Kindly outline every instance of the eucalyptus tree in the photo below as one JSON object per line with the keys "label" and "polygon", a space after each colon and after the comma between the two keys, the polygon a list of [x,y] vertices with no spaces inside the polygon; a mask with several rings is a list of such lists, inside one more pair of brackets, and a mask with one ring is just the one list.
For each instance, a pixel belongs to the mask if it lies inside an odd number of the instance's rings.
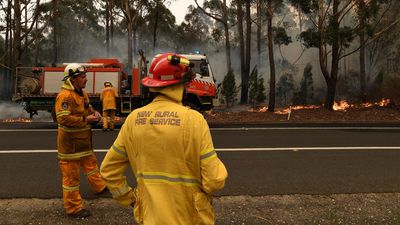
{"label": "eucalyptus tree", "polygon": [[99,20],[103,23],[102,26],[104,26],[105,32],[105,36],[106,54],[108,58],[113,51],[115,49],[113,48],[114,42],[114,31],[116,23],[118,23],[117,18],[118,20],[118,13],[117,8],[118,0],[94,0],[95,4],[99,6],[99,16],[100,14]]}
{"label": "eucalyptus tree", "polygon": [[266,5],[267,28],[267,43],[268,49],[269,63],[270,71],[269,92],[269,96],[268,111],[273,112],[275,109],[275,95],[276,75],[275,62],[274,55],[273,40],[274,42],[273,35],[273,20],[276,12],[280,10],[284,3],[283,0],[263,0]]}
{"label": "eucalyptus tree", "polygon": [[[251,6],[251,0],[236,0],[236,12],[239,43],[240,55],[240,60],[241,82],[241,89],[240,104],[247,104],[248,100],[250,63],[251,61],[251,12],[250,14]],[[246,29],[244,31],[244,24],[246,25]]]}
{"label": "eucalyptus tree", "polygon": [[203,13],[197,8],[192,5],[188,6],[188,12],[185,16],[185,22],[183,22],[178,26],[176,34],[177,38],[176,40],[175,49],[180,52],[189,52],[194,50],[194,48],[199,47],[210,40],[210,36],[209,27],[208,23],[206,23]]}
{"label": "eucalyptus tree", "polygon": [[119,5],[123,13],[124,17],[127,27],[127,36],[128,46],[127,50],[128,58],[128,71],[131,71],[133,67],[134,49],[133,44],[134,46],[134,29],[136,29],[136,26],[138,21],[142,15],[145,1],[143,0],[121,0],[120,5]]}
{"label": "eucalyptus tree", "polygon": [[40,9],[41,4],[40,0],[30,1],[10,0],[6,2],[7,6],[3,6],[3,13],[5,20],[5,50],[2,59],[4,59],[3,67],[6,68],[4,82],[4,92],[5,98],[10,99],[13,87],[14,87],[14,77],[15,67],[24,63],[29,59],[28,48],[35,40],[35,36],[33,34],[40,14],[41,8]]}
{"label": "eucalyptus tree", "polygon": [[[305,1],[301,0],[290,0],[291,4],[295,6],[300,5],[300,10],[302,10],[313,23],[313,27],[301,33],[301,38],[305,47],[309,48],[313,47],[318,48],[319,54],[320,68],[327,85],[327,90],[325,102],[325,107],[333,111],[333,106],[335,97],[338,78],[338,69],[340,60],[360,50],[360,98],[364,101],[366,97],[365,85],[366,81],[365,76],[365,56],[364,48],[383,34],[400,21],[400,19],[387,18],[390,22],[388,25],[382,26],[382,19],[386,10],[380,10],[386,1],[382,0],[372,0],[368,1],[356,0],[309,0]],[[343,25],[344,19],[356,9],[357,17],[359,24],[354,25],[355,29]],[[353,40],[356,33],[360,36],[360,47],[345,54],[344,49],[348,48]],[[383,13],[375,24],[367,24],[370,19],[377,16],[377,12]],[[365,34],[369,34],[370,37],[365,38]],[[331,63],[330,68],[327,62]]]}
{"label": "eucalyptus tree", "polygon": [[[364,45],[365,41],[366,13],[366,4],[365,0],[354,0],[356,1],[357,9],[357,15],[359,22],[359,34],[360,44]],[[365,47],[363,46],[360,49],[359,59],[360,61],[359,66],[360,64],[360,97],[361,101],[365,103],[367,101],[366,96],[366,82],[365,61]]]}
{"label": "eucalyptus tree", "polygon": [[262,27],[262,11],[263,9],[262,4],[262,0],[256,0],[256,25],[257,29],[256,34],[257,52],[257,65],[260,66],[261,62],[261,45]]}
{"label": "eucalyptus tree", "polygon": [[[359,50],[359,62],[360,73],[359,80],[360,84],[359,97],[362,102],[367,102],[367,88],[366,60],[366,48],[370,40],[375,38],[378,33],[382,30],[385,30],[388,25],[384,25],[382,20],[390,9],[395,4],[391,4],[397,1],[385,0],[354,0],[354,3],[358,24],[355,31],[359,37],[359,41],[360,45]],[[395,16],[395,17],[391,19],[388,18],[384,20],[390,21],[394,21],[396,23],[392,23],[388,26],[392,26],[397,23],[399,18]]]}
{"label": "eucalyptus tree", "polygon": [[[343,26],[343,19],[349,12],[352,7],[352,0],[346,0],[342,1],[338,0],[289,0],[295,6],[300,5],[300,8],[312,22],[313,26],[300,34],[300,38],[306,48],[318,48],[319,56],[319,65],[327,86],[327,92],[324,107],[332,111],[334,103],[338,78],[339,66],[340,57],[344,55],[344,49],[349,47],[349,43],[353,40],[353,33],[350,27]],[[329,61],[331,65],[328,66]]]}
{"label": "eucalyptus tree", "polygon": [[[369,40],[367,40],[367,53],[368,63],[370,67],[369,70],[379,74],[390,75],[396,75],[400,69],[400,64],[398,63],[400,60],[400,25],[398,24],[400,12],[400,2],[396,0],[390,0],[387,5],[381,7],[380,11],[387,12],[383,15],[373,17],[368,20],[370,25],[367,28],[367,32]],[[375,28],[375,35],[370,34],[373,28]]]}
{"label": "eucalyptus tree", "polygon": [[175,34],[176,28],[175,21],[176,21],[175,17],[167,7],[166,5],[170,1],[162,0],[154,0],[148,4],[147,8],[148,12],[144,17],[144,21],[147,21],[147,26],[144,26],[142,31],[144,35],[148,36],[147,42],[151,42],[150,48],[152,49],[152,53],[155,54],[158,47],[165,47],[171,44],[173,37]]}
{"label": "eucalyptus tree", "polygon": [[1,83],[0,84],[0,99],[9,99],[10,93],[10,88],[7,87],[12,79],[12,73],[13,69],[11,68],[13,59],[12,40],[12,35],[13,37],[12,30],[12,0],[8,0],[2,4],[1,3],[2,8],[2,12],[4,15],[4,20],[1,22],[4,22],[1,27],[4,32],[4,38],[5,36],[4,45],[4,52],[1,56],[2,70],[3,75],[0,79]]}
{"label": "eucalyptus tree", "polygon": [[230,18],[232,14],[233,13],[229,11],[231,11],[227,5],[227,1],[225,0],[219,1],[221,0],[214,0],[204,1],[203,3],[203,7],[202,7],[198,4],[197,0],[194,0],[197,6],[203,13],[212,18],[216,21],[222,24],[224,32],[225,40],[226,67],[227,71],[228,71],[232,70],[231,55],[231,50],[230,35],[229,28],[231,23],[231,19]]}
{"label": "eucalyptus tree", "polygon": [[248,79],[249,75],[248,73],[246,77],[245,68],[245,44],[243,30],[243,13],[244,15],[243,9],[243,5],[245,0],[236,0],[236,10],[238,34],[240,54],[240,61],[241,81],[241,90],[240,103],[243,104],[247,102],[248,90]]}
{"label": "eucalyptus tree", "polygon": [[[13,50],[14,52],[14,65],[18,65],[23,63],[22,58],[23,54],[27,54],[28,45],[32,44],[35,39],[29,35],[33,34],[32,33],[40,15],[40,0],[36,0],[35,2],[31,1],[26,1],[14,0],[13,8],[14,18]],[[24,12],[24,15],[21,13]]]}
{"label": "eucalyptus tree", "polygon": [[242,82],[242,90],[245,93],[241,95],[241,103],[243,104],[248,102],[248,90],[249,86],[248,82],[250,74],[251,52],[251,23],[252,25],[251,16],[251,0],[245,0],[245,6],[246,12],[245,10],[246,26],[246,31],[245,52],[245,66],[243,69],[244,77],[242,73]]}
{"label": "eucalyptus tree", "polygon": [[50,33],[50,34],[56,42],[58,54],[57,59],[53,59],[52,63],[56,63],[60,61],[66,61],[87,60],[87,58],[97,55],[103,52],[104,41],[103,28],[98,22],[99,12],[93,3],[93,1],[81,0],[57,0],[57,5],[51,10],[56,10],[57,12],[56,16],[58,21],[64,21],[55,24],[56,33]]}

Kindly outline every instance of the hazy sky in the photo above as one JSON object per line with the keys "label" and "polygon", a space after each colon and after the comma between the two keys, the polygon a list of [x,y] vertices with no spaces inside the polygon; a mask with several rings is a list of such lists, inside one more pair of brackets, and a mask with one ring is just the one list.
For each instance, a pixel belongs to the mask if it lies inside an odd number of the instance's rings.
{"label": "hazy sky", "polygon": [[[193,5],[196,6],[196,4],[194,0],[171,0],[170,6],[169,7],[167,6],[174,15],[176,18],[176,23],[179,24],[183,21],[185,16],[187,12],[187,9],[189,5]],[[203,4],[203,0],[198,0],[199,5],[201,5]]]}

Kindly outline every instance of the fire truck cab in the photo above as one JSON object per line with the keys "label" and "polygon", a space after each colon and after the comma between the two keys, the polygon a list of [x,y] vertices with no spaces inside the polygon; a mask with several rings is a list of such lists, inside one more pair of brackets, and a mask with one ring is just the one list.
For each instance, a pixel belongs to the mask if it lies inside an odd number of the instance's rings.
{"label": "fire truck cab", "polygon": [[201,111],[208,110],[212,109],[213,105],[213,100],[216,96],[217,88],[215,84],[215,80],[212,69],[209,63],[206,55],[196,54],[179,54],[182,56],[190,60],[194,65],[193,69],[196,75],[194,79],[190,83],[186,90],[186,95],[184,99],[184,103],[194,109]]}

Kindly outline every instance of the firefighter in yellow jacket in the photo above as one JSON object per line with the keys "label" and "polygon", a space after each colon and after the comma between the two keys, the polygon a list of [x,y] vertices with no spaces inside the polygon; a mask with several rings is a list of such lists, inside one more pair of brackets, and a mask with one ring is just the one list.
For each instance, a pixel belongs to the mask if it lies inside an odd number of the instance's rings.
{"label": "firefighter in yellow jacket", "polygon": [[[116,98],[118,95],[116,89],[114,88],[113,87],[112,83],[108,81],[104,83],[104,88],[103,88],[101,93],[100,98],[102,102],[103,120],[103,131],[110,131],[114,130],[115,115],[116,109]],[[108,121],[108,116],[110,119],[110,121]]]}
{"label": "firefighter in yellow jacket", "polygon": [[90,212],[83,207],[83,202],[79,192],[80,178],[80,167],[82,167],[94,192],[101,193],[107,191],[105,184],[99,173],[97,161],[92,148],[92,138],[91,123],[98,122],[101,118],[100,114],[90,106],[88,95],[83,89],[86,85],[87,80],[85,67],[77,63],[73,63],[66,66],[64,73],[64,82],[56,99],[55,109],[58,125],[58,131],[57,144],[59,164],[62,175],[62,182],[64,205],[67,215],[78,218],[82,218],[90,216]]}
{"label": "firefighter in yellow jacket", "polygon": [[[223,188],[227,177],[227,170],[215,151],[207,122],[201,114],[182,105],[182,99],[184,91],[184,84],[193,77],[190,66],[192,65],[188,60],[178,55],[164,54],[157,57],[151,65],[149,70],[150,74],[142,80],[142,84],[149,87],[156,96],[150,104],[135,110],[128,116],[119,133],[117,138],[106,155],[101,167],[101,174],[114,199],[123,205],[127,206],[131,205],[134,209],[134,218],[138,224],[180,224],[184,225],[199,224],[215,224],[215,217],[212,202],[212,193]],[[130,166],[136,178],[137,185],[133,190],[128,184],[123,172]]]}

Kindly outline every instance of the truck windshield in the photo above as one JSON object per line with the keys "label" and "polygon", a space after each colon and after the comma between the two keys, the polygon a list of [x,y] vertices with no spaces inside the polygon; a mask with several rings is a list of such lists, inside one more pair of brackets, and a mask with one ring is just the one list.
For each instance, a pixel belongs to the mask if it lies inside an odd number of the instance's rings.
{"label": "truck windshield", "polygon": [[204,60],[189,60],[194,63],[194,67],[193,68],[194,72],[200,74],[202,76],[209,76],[208,63]]}

